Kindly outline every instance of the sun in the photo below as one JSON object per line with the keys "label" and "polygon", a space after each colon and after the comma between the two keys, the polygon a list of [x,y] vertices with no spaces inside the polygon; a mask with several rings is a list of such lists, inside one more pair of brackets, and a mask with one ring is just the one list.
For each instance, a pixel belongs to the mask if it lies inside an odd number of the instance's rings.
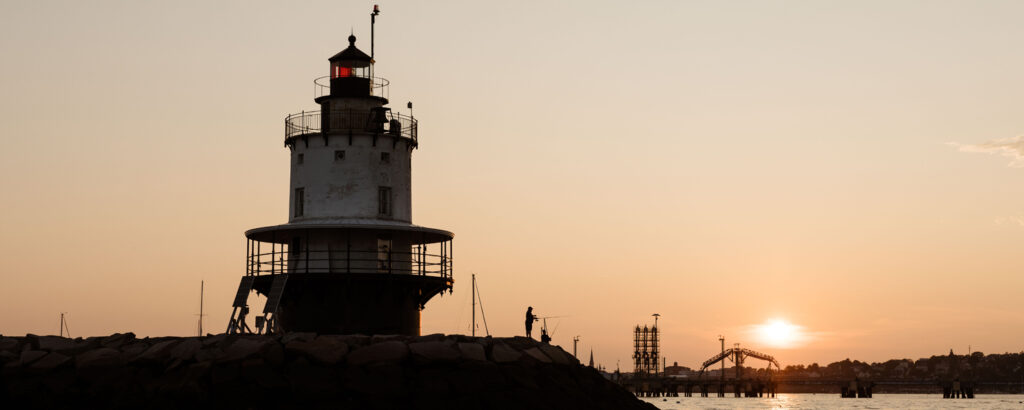
{"label": "sun", "polygon": [[781,319],[773,319],[756,326],[755,331],[759,341],[769,346],[782,348],[793,347],[802,339],[802,328],[798,326]]}

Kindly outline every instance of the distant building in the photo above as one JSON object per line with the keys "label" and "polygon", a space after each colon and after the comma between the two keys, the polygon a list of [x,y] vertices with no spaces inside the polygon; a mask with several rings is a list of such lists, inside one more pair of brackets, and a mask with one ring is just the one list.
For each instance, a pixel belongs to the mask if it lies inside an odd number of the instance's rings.
{"label": "distant building", "polygon": [[677,362],[673,362],[673,365],[665,367],[664,372],[666,376],[687,377],[692,377],[696,374],[692,369],[684,366],[679,366]]}

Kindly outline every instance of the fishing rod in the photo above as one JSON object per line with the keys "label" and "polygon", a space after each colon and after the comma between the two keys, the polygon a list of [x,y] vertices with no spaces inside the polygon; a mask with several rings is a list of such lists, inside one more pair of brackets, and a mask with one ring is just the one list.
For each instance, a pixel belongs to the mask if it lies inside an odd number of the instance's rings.
{"label": "fishing rod", "polygon": [[564,315],[559,316],[554,316],[534,317],[535,321],[542,321],[542,334],[552,338],[554,334],[560,324],[560,321],[556,324],[555,329],[550,332],[550,334],[547,330],[548,328],[547,324],[546,319],[563,318],[567,318],[572,316]]}

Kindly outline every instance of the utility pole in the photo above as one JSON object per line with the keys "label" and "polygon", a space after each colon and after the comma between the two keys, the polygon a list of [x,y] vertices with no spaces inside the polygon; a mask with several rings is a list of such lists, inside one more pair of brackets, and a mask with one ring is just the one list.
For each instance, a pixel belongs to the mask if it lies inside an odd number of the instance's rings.
{"label": "utility pole", "polygon": [[580,339],[580,336],[578,335],[573,338],[573,354],[578,360],[577,351],[577,344]]}
{"label": "utility pole", "polygon": [[742,376],[742,369],[743,357],[739,349],[740,343],[734,343],[734,348],[733,353],[734,357],[733,361],[736,366],[735,378],[738,383]]}
{"label": "utility pole", "polygon": [[475,274],[471,274],[472,282],[472,314],[471,335],[475,338],[475,316],[476,294],[476,287]]}
{"label": "utility pole", "polygon": [[204,282],[205,281],[201,280],[201,289],[200,306],[200,310],[198,324],[198,336],[201,337],[203,336],[203,327],[204,305]]}

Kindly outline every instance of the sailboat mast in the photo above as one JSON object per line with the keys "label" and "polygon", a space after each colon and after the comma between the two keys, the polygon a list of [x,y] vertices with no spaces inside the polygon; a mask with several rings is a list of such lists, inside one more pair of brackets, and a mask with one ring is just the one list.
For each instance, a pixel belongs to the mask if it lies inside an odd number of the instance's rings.
{"label": "sailboat mast", "polygon": [[60,317],[60,336],[64,338],[66,333],[66,337],[70,338],[71,336],[70,331],[67,325],[65,317],[65,312],[61,312]]}

